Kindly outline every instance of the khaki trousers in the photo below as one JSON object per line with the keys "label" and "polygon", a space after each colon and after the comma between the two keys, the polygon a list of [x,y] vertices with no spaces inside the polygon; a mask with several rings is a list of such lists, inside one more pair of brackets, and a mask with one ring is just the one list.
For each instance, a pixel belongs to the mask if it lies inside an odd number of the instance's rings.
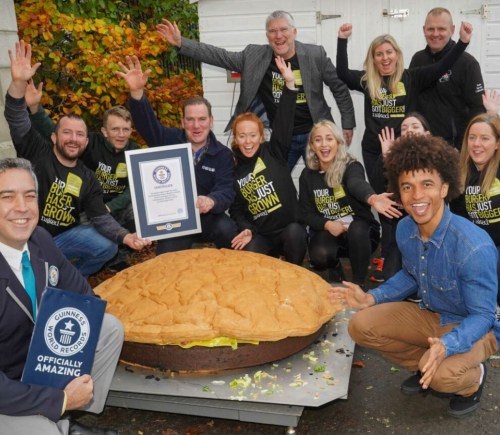
{"label": "khaki trousers", "polygon": [[[421,370],[427,361],[429,356],[428,337],[441,337],[453,329],[458,324],[451,324],[440,327],[440,315],[431,311],[419,309],[419,305],[411,302],[393,302],[373,306],[358,312],[354,315],[349,323],[348,330],[350,335],[356,343],[362,346],[380,351],[389,360],[412,371]],[[453,355],[444,359],[432,379],[430,386],[433,390],[444,393],[451,393],[463,396],[470,396],[478,390],[481,370],[480,363],[499,350],[494,333],[489,332],[474,344],[468,352]]]}

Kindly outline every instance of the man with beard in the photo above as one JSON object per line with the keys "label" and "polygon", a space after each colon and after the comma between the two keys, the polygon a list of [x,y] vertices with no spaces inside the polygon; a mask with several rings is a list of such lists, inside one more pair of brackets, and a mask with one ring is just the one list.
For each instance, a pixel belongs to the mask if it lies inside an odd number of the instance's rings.
{"label": "man with beard", "polygon": [[[11,136],[18,155],[31,161],[35,168],[39,184],[40,225],[51,233],[57,245],[68,259],[75,265],[84,276],[91,275],[101,269],[104,264],[117,253],[117,243],[123,243],[134,249],[141,249],[151,242],[137,237],[119,225],[109,213],[104,203],[101,188],[93,172],[86,167],[79,159],[88,144],[88,133],[84,120],[78,116],[70,114],[60,118],[51,136],[52,142],[41,136],[31,124],[26,106],[25,95],[27,85],[41,63],[31,65],[31,47],[22,41],[16,44],[15,55],[9,50],[12,80],[7,92],[6,100],[5,117],[9,125]],[[83,211],[92,225],[81,224],[80,216]]]}
{"label": "man with beard", "polygon": [[[125,151],[139,149],[139,145],[130,138],[133,131],[131,114],[124,106],[116,105],[105,111],[100,131],[89,131],[88,136],[89,140],[86,148],[80,159],[87,167],[93,171],[102,188],[104,201],[108,210],[117,221],[131,232],[135,232],[135,225],[125,157]],[[26,102],[30,112],[30,118],[34,127],[46,137],[50,138],[55,129],[55,124],[40,103],[42,95],[42,83],[37,87],[30,81],[25,96]]]}

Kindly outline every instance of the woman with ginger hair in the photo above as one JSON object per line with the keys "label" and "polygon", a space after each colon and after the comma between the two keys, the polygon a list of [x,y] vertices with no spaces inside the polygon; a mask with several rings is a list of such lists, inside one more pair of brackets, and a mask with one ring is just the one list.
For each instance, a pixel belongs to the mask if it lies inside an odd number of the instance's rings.
{"label": "woman with ginger hair", "polygon": [[292,138],[294,109],[296,102],[295,80],[290,64],[286,64],[282,58],[277,57],[275,61],[286,83],[273,125],[273,131],[269,142],[264,142],[264,127],[261,121],[254,113],[246,112],[239,115],[232,124],[232,133],[233,137],[232,148],[236,163],[234,184],[237,196],[229,210],[231,217],[235,220],[240,232],[232,241],[232,248],[282,257],[287,261],[301,266],[307,249],[307,236],[305,228],[297,222],[298,214],[297,193],[287,165],[288,149]]}

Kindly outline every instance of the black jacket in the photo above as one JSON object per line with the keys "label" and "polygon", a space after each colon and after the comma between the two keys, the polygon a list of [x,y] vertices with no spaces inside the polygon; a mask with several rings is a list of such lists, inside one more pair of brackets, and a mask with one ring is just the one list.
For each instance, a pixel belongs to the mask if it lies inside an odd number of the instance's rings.
{"label": "black jacket", "polygon": [[[463,54],[444,75],[431,86],[421,91],[418,96],[417,103],[417,109],[428,121],[433,135],[440,136],[460,150],[464,132],[469,121],[476,115],[485,111],[482,101],[482,95],[484,91],[484,84],[479,64],[473,56],[467,53]],[[441,59],[455,47],[455,42],[450,40],[443,50],[437,53],[433,54],[428,47],[414,54],[410,64],[410,68],[431,65]]]}
{"label": "black jacket", "polygon": [[275,234],[291,223],[297,221],[298,215],[298,203],[297,194],[287,163],[288,148],[292,137],[294,109],[296,102],[296,92],[289,90],[285,85],[274,123],[272,135],[269,142],[262,143],[259,149],[251,158],[247,158],[238,151],[234,152],[237,163],[235,174],[234,188],[236,192],[236,198],[229,211],[232,218],[236,221],[239,230],[249,229],[255,234],[268,235]]}

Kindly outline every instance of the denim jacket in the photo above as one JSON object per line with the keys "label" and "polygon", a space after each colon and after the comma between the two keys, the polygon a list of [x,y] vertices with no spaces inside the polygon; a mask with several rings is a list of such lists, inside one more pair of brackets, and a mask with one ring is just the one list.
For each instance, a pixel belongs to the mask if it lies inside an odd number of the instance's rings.
{"label": "denim jacket", "polygon": [[446,356],[469,351],[475,342],[493,329],[499,344],[500,342],[500,323],[495,320],[497,285],[497,249],[487,233],[469,221],[452,213],[446,206],[443,216],[437,228],[427,242],[421,239],[418,227],[411,217],[407,216],[398,224],[396,236],[403,261],[402,269],[390,279],[370,292],[375,299],[376,304],[403,300],[416,291],[422,300],[420,308],[440,313],[440,325],[457,323],[456,327],[441,337],[446,349]]}

